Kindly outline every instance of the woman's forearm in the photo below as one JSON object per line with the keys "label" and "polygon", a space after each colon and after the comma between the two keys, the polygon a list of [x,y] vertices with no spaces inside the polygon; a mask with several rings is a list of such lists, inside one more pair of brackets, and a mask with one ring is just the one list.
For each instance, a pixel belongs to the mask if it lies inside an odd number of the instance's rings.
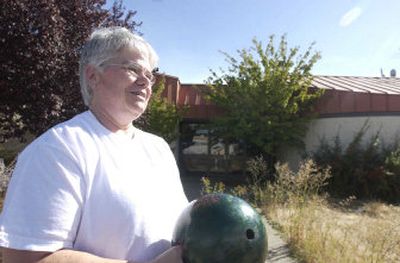
{"label": "woman's forearm", "polygon": [[3,248],[2,253],[3,263],[82,263],[126,263],[129,261],[123,260],[118,260],[103,258],[89,253],[67,249],[58,250],[58,251],[50,253],[48,252],[42,252],[21,250],[17,250],[13,249]]}
{"label": "woman's forearm", "polygon": [[[2,248],[2,255],[3,263],[138,263],[138,262],[123,260],[119,260],[104,258],[85,252],[68,249],[64,249],[53,252],[42,252]],[[152,261],[147,263],[182,263],[181,256],[182,252],[180,247],[178,246],[169,249]]]}

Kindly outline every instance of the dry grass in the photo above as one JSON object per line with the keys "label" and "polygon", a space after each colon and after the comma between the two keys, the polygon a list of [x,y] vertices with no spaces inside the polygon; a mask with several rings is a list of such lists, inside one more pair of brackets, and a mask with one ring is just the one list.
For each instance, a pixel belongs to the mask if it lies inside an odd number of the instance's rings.
{"label": "dry grass", "polygon": [[[377,202],[361,202],[352,197],[342,201],[332,200],[326,197],[321,191],[330,177],[330,169],[322,170],[311,160],[306,160],[300,167],[297,172],[291,171],[286,164],[276,166],[277,176],[274,183],[262,185],[256,183],[244,188],[253,193],[255,189],[263,195],[253,195],[257,204],[261,204],[266,215],[278,226],[285,236],[294,253],[301,262],[314,263],[375,263],[400,262],[400,207]],[[263,160],[257,160],[250,165],[262,167]],[[261,172],[254,172],[254,176],[261,176]]]}
{"label": "dry grass", "polygon": [[296,201],[266,206],[265,210],[272,221],[276,222],[292,247],[296,255],[305,262],[321,262],[328,263],[339,262],[343,263],[350,262],[370,263],[375,262],[400,262],[400,207],[376,202],[371,202],[350,207],[344,203],[332,205],[322,198],[316,198],[305,203]]}

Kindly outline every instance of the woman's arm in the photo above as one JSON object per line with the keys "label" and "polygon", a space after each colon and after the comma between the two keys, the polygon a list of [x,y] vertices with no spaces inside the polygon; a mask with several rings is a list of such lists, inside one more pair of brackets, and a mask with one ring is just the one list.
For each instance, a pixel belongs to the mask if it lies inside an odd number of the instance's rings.
{"label": "woman's arm", "polygon": [[[22,250],[11,249],[7,248],[2,248],[2,257],[3,263],[81,263],[79,262],[86,263],[136,263],[131,261],[102,258],[89,253],[67,249],[59,250],[55,252],[42,252]],[[181,248],[177,246],[169,249],[159,256],[154,260],[148,263],[182,263],[181,256]]]}
{"label": "woman's arm", "polygon": [[103,258],[84,252],[71,250],[67,249],[59,250],[53,253],[49,252],[41,252],[35,251],[19,250],[6,248],[2,248],[2,255],[3,263],[70,263],[74,262],[77,263],[81,262],[94,263],[126,263],[128,261],[107,259]]}

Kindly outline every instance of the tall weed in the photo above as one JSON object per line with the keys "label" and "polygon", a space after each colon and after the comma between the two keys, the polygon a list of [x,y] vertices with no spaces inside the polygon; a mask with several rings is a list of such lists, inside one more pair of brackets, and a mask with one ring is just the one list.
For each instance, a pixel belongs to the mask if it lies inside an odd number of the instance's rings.
{"label": "tall weed", "polygon": [[314,197],[322,193],[324,187],[328,184],[328,180],[331,176],[330,172],[330,168],[321,169],[315,164],[313,160],[309,159],[302,162],[298,171],[294,172],[288,168],[288,164],[282,164],[278,163],[276,166],[276,179],[274,183],[268,185],[267,191],[273,203],[284,203],[290,201],[305,202],[309,199]]}

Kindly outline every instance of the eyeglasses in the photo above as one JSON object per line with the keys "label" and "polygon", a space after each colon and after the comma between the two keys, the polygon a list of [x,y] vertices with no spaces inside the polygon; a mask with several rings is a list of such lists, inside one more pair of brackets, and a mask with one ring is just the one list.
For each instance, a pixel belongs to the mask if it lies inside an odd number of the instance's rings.
{"label": "eyeglasses", "polygon": [[116,66],[121,68],[127,71],[128,73],[137,78],[143,73],[143,74],[148,81],[152,84],[154,84],[156,79],[155,78],[152,72],[149,71],[139,64],[134,62],[130,62],[130,63],[123,64],[115,63],[104,63],[100,64],[100,67]]}

